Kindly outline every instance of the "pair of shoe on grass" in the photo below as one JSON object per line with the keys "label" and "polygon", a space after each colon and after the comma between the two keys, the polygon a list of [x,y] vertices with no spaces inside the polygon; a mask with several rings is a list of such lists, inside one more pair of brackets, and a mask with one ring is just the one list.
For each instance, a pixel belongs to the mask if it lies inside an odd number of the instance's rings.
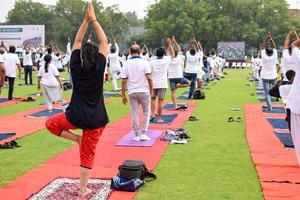
{"label": "pair of shoe on grass", "polygon": [[4,144],[0,144],[0,149],[11,149],[16,147],[20,147],[20,145],[14,140],[13,140],[9,142],[5,142]]}

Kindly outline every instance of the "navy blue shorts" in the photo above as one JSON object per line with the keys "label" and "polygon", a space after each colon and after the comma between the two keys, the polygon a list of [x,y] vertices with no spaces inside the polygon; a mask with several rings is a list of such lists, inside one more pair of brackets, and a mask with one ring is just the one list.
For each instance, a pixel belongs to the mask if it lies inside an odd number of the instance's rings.
{"label": "navy blue shorts", "polygon": [[183,78],[171,78],[169,79],[170,83],[170,87],[172,91],[176,89],[177,84],[189,84],[189,81],[186,79],[182,77]]}

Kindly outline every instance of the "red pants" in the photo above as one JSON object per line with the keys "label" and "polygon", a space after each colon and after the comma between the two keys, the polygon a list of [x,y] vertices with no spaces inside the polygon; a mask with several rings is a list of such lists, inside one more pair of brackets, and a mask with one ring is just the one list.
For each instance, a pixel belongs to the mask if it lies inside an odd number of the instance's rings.
{"label": "red pants", "polygon": [[[91,130],[83,130],[82,133],[82,139],[80,149],[80,165],[83,167],[91,169],[93,166],[95,155],[96,147],[102,133],[105,127],[100,127],[102,128]],[[46,128],[52,133],[57,136],[61,135],[62,131],[67,130],[78,129],[70,123],[66,118],[65,113],[61,113],[50,118],[46,121]]]}

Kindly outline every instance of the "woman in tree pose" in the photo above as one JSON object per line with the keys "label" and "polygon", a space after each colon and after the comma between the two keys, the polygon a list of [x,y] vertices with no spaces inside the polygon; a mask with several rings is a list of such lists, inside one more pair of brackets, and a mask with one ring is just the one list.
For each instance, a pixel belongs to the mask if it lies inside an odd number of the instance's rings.
{"label": "woman in tree pose", "polygon": [[[80,196],[84,197],[91,193],[91,191],[87,186],[89,180],[91,169],[93,166],[95,155],[96,147],[100,137],[105,127],[108,122],[108,118],[104,103],[103,94],[103,84],[104,72],[109,49],[107,38],[101,26],[97,21],[92,3],[90,2],[88,5],[85,18],[78,31],[73,46],[70,62],[70,66],[73,83],[74,88],[70,104],[66,110],[67,112],[54,116],[46,121],[46,126],[49,131],[55,135],[77,142],[80,147]],[[100,41],[100,45],[98,46],[89,41],[82,46],[82,41],[89,23],[92,23],[99,41]],[[78,128],[83,129],[83,133],[82,136],[76,135],[72,130]]]}

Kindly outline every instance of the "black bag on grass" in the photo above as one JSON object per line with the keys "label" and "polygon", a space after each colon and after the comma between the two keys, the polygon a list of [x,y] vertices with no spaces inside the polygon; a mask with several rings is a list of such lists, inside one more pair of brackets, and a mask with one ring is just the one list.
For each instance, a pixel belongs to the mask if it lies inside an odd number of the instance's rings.
{"label": "black bag on grass", "polygon": [[205,95],[203,91],[200,89],[196,89],[193,94],[193,99],[205,99]]}
{"label": "black bag on grass", "polygon": [[123,164],[119,166],[119,172],[118,176],[122,178],[128,179],[130,180],[138,178],[142,180],[146,177],[150,177],[154,179],[156,179],[156,176],[152,173],[150,173],[146,167],[145,163],[141,160],[126,160]]}

